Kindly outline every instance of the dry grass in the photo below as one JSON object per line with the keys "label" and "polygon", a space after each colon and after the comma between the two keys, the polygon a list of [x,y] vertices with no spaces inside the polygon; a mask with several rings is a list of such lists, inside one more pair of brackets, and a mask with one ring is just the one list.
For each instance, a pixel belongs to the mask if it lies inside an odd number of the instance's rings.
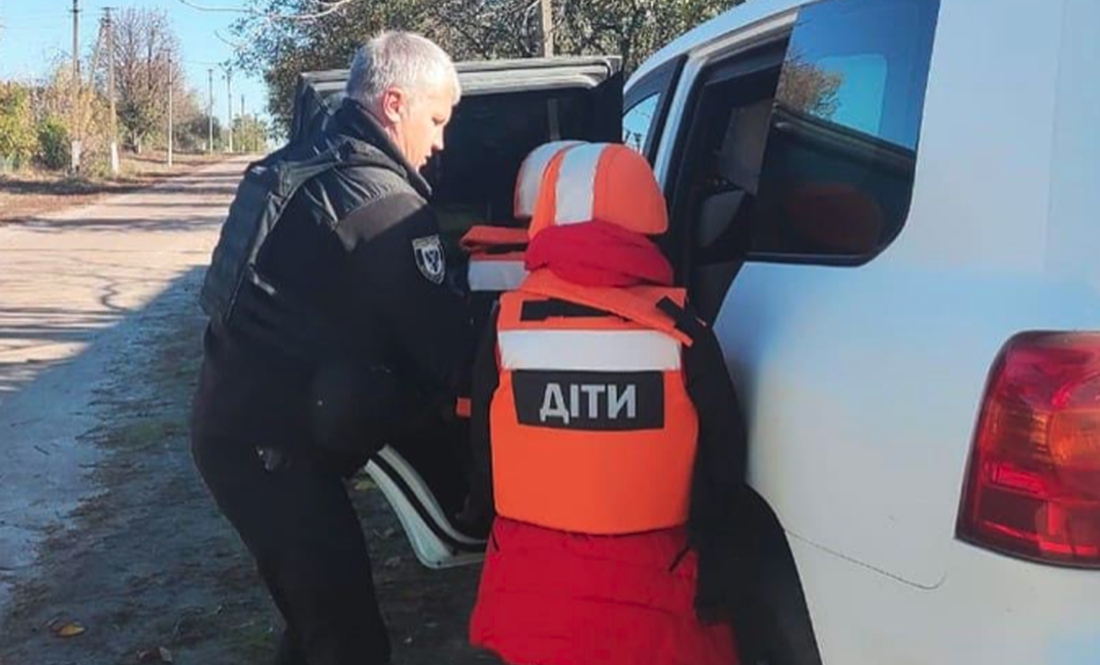
{"label": "dry grass", "polygon": [[106,195],[132,191],[164,179],[188,173],[201,166],[223,160],[226,156],[222,153],[175,153],[172,168],[166,164],[166,154],[162,151],[151,151],[138,155],[124,152],[121,158],[121,175],[115,179],[95,179],[71,176],[61,173],[28,169],[12,174],[0,174],[0,222],[20,220],[68,207],[90,203]]}

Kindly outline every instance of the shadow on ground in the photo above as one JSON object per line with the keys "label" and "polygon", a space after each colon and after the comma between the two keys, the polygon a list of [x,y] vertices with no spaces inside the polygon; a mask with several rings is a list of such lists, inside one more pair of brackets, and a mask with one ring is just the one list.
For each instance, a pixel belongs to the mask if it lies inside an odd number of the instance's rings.
{"label": "shadow on ground", "polygon": [[[277,631],[276,617],[247,554],[206,493],[191,462],[187,433],[188,408],[200,357],[200,338],[204,320],[195,304],[202,271],[195,268],[144,309],[125,317],[92,344],[121,335],[126,341],[107,363],[108,378],[94,393],[96,424],[81,437],[79,443],[99,449],[97,460],[88,470],[94,491],[81,499],[70,527],[52,530],[31,566],[16,572],[12,599],[0,618],[0,665],[100,665],[161,662],[158,649],[165,648],[174,662],[186,665],[237,665],[267,662],[273,652]],[[363,482],[353,493],[370,544],[378,589],[395,647],[394,665],[460,665],[497,662],[466,647],[466,623],[476,587],[477,567],[439,572],[426,570],[415,561],[397,521],[378,490]],[[55,628],[77,621],[85,632],[67,639],[55,636]],[[41,335],[80,336],[79,331],[41,331]],[[33,382],[42,381],[60,368],[47,370]]]}

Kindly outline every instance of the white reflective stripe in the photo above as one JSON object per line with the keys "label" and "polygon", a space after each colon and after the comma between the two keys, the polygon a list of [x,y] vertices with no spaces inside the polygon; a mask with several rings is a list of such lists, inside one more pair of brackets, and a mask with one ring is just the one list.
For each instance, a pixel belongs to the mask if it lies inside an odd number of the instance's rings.
{"label": "white reflective stripe", "polygon": [[469,288],[473,291],[507,291],[517,289],[528,274],[523,260],[485,260],[471,259],[468,266],[468,280]]}
{"label": "white reflective stripe", "polygon": [[513,214],[515,218],[529,218],[533,216],[544,173],[551,159],[562,150],[583,143],[580,141],[556,141],[541,145],[533,150],[525,159],[518,172]]}
{"label": "white reflective stripe", "polygon": [[556,186],[556,215],[555,224],[563,225],[592,221],[594,205],[594,187],[598,164],[601,156],[609,144],[589,144],[571,149],[564,155]]}
{"label": "white reflective stripe", "polygon": [[498,339],[502,368],[510,370],[616,371],[669,371],[681,369],[681,344],[666,334],[650,330],[609,331],[543,330],[511,330],[499,332]]}

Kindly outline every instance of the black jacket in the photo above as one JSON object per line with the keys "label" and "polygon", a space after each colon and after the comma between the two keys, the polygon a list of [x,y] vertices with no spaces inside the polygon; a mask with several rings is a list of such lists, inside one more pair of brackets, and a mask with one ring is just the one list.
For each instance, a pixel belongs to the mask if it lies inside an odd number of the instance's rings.
{"label": "black jacket", "polygon": [[[360,460],[379,446],[390,429],[420,411],[448,404],[471,348],[472,325],[462,297],[450,287],[436,217],[428,205],[429,185],[403,158],[372,117],[357,103],[347,100],[309,150],[350,142],[358,153],[369,156],[370,165],[335,169],[311,180],[295,195],[258,257],[257,268],[287,297],[307,305],[310,312],[342,335],[314,357],[301,359],[242,331],[211,324],[206,334],[204,364],[193,415],[196,432],[230,436],[250,445],[296,450],[301,455],[332,449]],[[249,283],[253,299],[267,297]]]}
{"label": "black jacket", "polygon": [[[699,570],[696,606],[702,616],[729,616],[745,603],[750,586],[745,579],[751,569],[745,558],[755,534],[750,533],[748,515],[752,495],[745,482],[747,435],[742,409],[726,368],[719,344],[710,327],[699,326],[692,331],[693,345],[684,349],[683,366],[689,395],[697,411],[699,430],[688,527],[690,544],[698,553]],[[492,512],[492,490],[490,404],[499,383],[497,360],[497,317],[494,313],[479,344],[473,371],[471,427],[471,440],[474,465],[470,500],[463,519],[484,528]],[[563,492],[568,490],[568,480],[562,480]]]}

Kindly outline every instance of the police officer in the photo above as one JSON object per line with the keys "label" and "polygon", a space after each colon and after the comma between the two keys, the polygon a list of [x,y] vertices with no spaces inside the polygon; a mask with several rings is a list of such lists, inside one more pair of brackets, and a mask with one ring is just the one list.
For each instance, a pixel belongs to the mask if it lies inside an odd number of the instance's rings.
{"label": "police officer", "polygon": [[[428,204],[429,186],[417,171],[443,146],[443,133],[461,93],[457,73],[449,57],[433,42],[412,33],[385,32],[365,44],[354,57],[343,103],[321,134],[289,146],[253,167],[256,172],[277,171],[280,164],[340,159],[340,164],[304,181],[280,213],[261,224],[262,232],[236,222],[279,200],[269,193],[253,202],[253,188],[241,186],[204,283],[204,304],[212,318],[204,339],[204,358],[191,416],[193,459],[211,493],[256,560],[261,576],[286,623],[277,663],[320,665],[389,663],[390,645],[375,597],[365,539],[343,482],[391,437],[400,436],[402,425],[454,402],[455,384],[470,346],[471,325],[461,297],[450,289],[437,220]],[[240,273],[250,277],[231,284]]]}

